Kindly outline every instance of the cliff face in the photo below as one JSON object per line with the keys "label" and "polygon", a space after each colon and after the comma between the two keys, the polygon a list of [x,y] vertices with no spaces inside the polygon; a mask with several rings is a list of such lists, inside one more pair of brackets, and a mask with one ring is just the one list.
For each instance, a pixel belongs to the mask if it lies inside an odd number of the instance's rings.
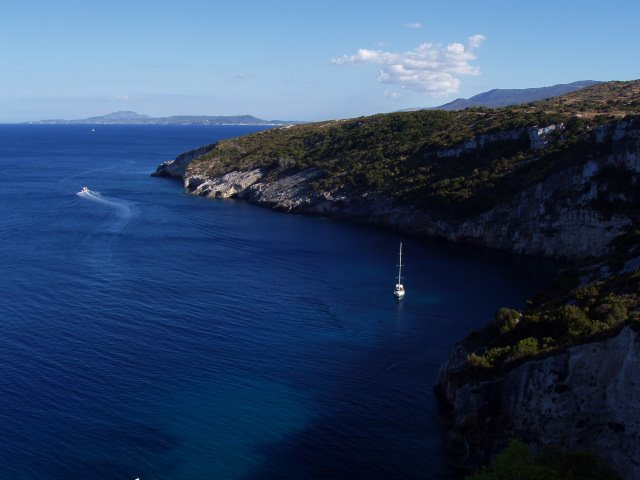
{"label": "cliff face", "polygon": [[[452,408],[452,434],[467,467],[485,463],[507,437],[516,435],[539,447],[553,443],[568,449],[586,449],[604,457],[627,478],[640,478],[640,359],[638,334],[626,325],[640,321],[640,188],[640,81],[604,83],[557,99],[507,109],[401,113],[283,128],[203,147],[160,165],[156,174],[182,178],[188,193],[219,199],[239,198],[258,205],[283,211],[343,218],[413,233],[527,254],[577,260],[592,256],[603,257],[588,270],[579,271],[580,284],[567,287],[554,298],[506,319],[513,323],[495,328],[472,353],[459,344],[441,372],[436,391]],[[486,369],[478,380],[468,373],[479,366]],[[576,346],[589,335],[608,335]],[[470,356],[484,363],[469,367]],[[532,356],[543,351],[545,358]]]}
{"label": "cliff face", "polygon": [[[451,229],[445,226],[442,236],[453,240],[462,239],[494,248],[509,249],[521,253],[562,258],[579,259],[590,255],[599,256],[605,253],[608,245],[630,224],[636,220],[631,214],[613,212],[604,213],[596,207],[596,200],[620,194],[602,173],[611,169],[631,176],[640,172],[640,122],[622,121],[596,132],[594,147],[607,144],[610,150],[564,170],[516,194],[514,198]],[[630,202],[630,198],[620,197],[621,203]],[[532,140],[532,148],[541,140]]]}
{"label": "cliff face", "polygon": [[170,177],[182,179],[184,177],[187,165],[194,159],[209,152],[215,148],[216,144],[214,143],[197,148],[183,153],[177,156],[175,159],[166,161],[159,165],[153,175],[153,176],[164,177]]}
{"label": "cliff face", "polygon": [[[208,176],[200,166],[188,163],[194,158],[216,147],[210,146],[181,155],[175,161],[162,163],[156,175],[184,176],[184,186],[189,193],[215,198],[240,198],[262,206],[288,212],[327,215],[396,228],[403,231],[533,255],[574,259],[605,253],[611,241],[635,220],[628,212],[604,212],[596,206],[599,201],[625,203],[634,200],[615,190],[604,173],[613,170],[624,173],[632,181],[634,175],[640,173],[640,119],[619,121],[599,129],[592,134],[593,149],[567,167],[516,193],[508,199],[479,214],[463,219],[452,220],[385,194],[375,193],[350,194],[346,188],[318,189],[311,184],[322,173],[313,167],[272,178],[267,175],[268,169],[235,170],[220,176]],[[525,128],[493,132],[468,139],[454,147],[424,153],[425,157],[455,159],[492,146],[520,142],[525,138],[530,151],[542,150],[564,126],[552,124],[545,127]]]}
{"label": "cliff face", "polygon": [[452,437],[464,455],[463,462],[470,468],[486,461],[505,437],[518,437],[538,447],[549,445],[592,452],[607,459],[612,467],[627,479],[640,478],[640,348],[640,335],[629,327],[624,327],[616,336],[576,346],[538,360],[531,360],[503,374],[488,380],[470,380],[457,375],[466,358],[466,351],[459,345],[441,370],[436,390],[451,407],[454,421]]}

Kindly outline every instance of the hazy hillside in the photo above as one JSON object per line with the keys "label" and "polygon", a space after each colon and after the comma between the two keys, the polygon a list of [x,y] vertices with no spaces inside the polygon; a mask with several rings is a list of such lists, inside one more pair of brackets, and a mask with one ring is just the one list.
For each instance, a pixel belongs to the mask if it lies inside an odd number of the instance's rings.
{"label": "hazy hillside", "polygon": [[82,119],[72,120],[66,120],[58,119],[27,122],[31,124],[117,124],[123,125],[127,124],[146,125],[276,125],[280,125],[302,123],[295,121],[271,120],[261,119],[251,115],[217,116],[207,116],[185,115],[162,117],[152,117],[131,111],[119,111],[100,116],[96,116]]}
{"label": "hazy hillside", "polygon": [[467,99],[460,98],[446,104],[429,109],[446,110],[462,110],[467,108],[480,106],[487,107],[499,107],[522,104],[546,99],[568,93],[597,84],[599,82],[588,80],[583,81],[578,81],[567,84],[559,84],[547,87],[518,89],[495,89],[481,93]]}

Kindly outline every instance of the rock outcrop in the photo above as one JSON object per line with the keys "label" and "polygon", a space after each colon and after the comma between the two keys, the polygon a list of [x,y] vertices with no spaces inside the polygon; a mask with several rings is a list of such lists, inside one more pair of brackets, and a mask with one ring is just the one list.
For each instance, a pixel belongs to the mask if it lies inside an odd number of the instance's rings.
{"label": "rock outcrop", "polygon": [[182,179],[184,177],[187,165],[195,158],[196,158],[207,153],[215,148],[217,144],[209,144],[183,153],[177,156],[175,159],[166,161],[160,164],[152,175],[160,177],[170,177]]}
{"label": "rock outcrop", "polygon": [[446,403],[451,406],[454,423],[450,436],[463,454],[463,464],[472,468],[487,461],[506,437],[518,437],[539,448],[549,445],[592,452],[607,459],[612,467],[626,479],[640,479],[640,335],[627,325],[614,336],[571,347],[543,358],[530,360],[506,372],[488,379],[475,380],[459,375],[467,353],[462,346],[457,346],[450,359],[441,369],[436,390]]}
{"label": "rock outcrop", "polygon": [[231,172],[221,177],[211,179],[199,176],[193,176],[185,178],[185,187],[194,194],[212,198],[219,198],[223,199],[236,197],[245,194],[248,188],[260,180],[263,176],[264,172],[259,169],[243,172],[237,171]]}
{"label": "rock outcrop", "polygon": [[564,124],[553,124],[543,127],[536,126],[532,127],[524,127],[507,130],[500,130],[493,132],[479,135],[464,141],[452,148],[446,149],[440,149],[435,152],[435,156],[442,158],[458,158],[462,155],[471,151],[485,148],[491,145],[506,142],[514,142],[524,138],[528,141],[530,150],[538,150],[543,148],[549,144],[551,134],[563,131],[565,127]]}

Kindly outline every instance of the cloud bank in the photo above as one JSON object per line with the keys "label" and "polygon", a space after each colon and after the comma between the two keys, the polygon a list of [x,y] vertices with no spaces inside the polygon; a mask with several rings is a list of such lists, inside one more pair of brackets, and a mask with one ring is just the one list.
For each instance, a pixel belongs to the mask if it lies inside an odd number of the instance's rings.
{"label": "cloud bank", "polygon": [[459,43],[452,43],[445,46],[432,43],[423,43],[416,48],[407,52],[397,53],[376,50],[360,49],[356,54],[343,56],[331,59],[331,63],[337,65],[366,64],[373,64],[382,66],[377,78],[380,83],[398,85],[403,88],[426,93],[436,96],[445,96],[455,93],[459,90],[460,82],[459,76],[466,75],[478,75],[480,71],[478,66],[471,64],[477,58],[475,53],[486,37],[478,34],[469,37],[466,45]]}

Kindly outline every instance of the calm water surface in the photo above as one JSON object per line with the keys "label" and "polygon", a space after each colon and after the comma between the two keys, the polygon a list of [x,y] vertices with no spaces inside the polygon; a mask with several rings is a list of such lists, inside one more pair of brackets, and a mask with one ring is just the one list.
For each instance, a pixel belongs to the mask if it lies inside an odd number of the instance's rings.
{"label": "calm water surface", "polygon": [[[399,234],[327,220],[280,214],[233,201],[213,201],[184,195],[179,182],[149,177],[157,164],[185,150],[219,139],[258,130],[254,127],[99,126],[94,133],[86,126],[4,126],[0,127],[0,479],[223,479],[427,479],[452,477],[431,386],[453,343],[474,327],[482,327],[501,305],[519,306],[548,280],[553,265],[481,250],[404,237],[407,297],[399,304],[392,296]],[[77,195],[85,184],[95,193]]]}

